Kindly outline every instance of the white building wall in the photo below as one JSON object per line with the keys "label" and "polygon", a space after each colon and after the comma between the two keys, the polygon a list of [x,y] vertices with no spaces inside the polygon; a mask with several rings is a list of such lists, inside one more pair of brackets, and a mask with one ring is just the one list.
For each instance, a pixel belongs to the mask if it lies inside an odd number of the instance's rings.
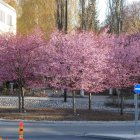
{"label": "white building wall", "polygon": [[[2,0],[0,0],[0,31],[1,33],[6,32],[13,32],[15,35],[16,31],[16,10],[12,7],[7,4]],[[4,20],[2,20],[2,13],[4,13]],[[9,19],[10,17],[11,15],[11,20]]]}

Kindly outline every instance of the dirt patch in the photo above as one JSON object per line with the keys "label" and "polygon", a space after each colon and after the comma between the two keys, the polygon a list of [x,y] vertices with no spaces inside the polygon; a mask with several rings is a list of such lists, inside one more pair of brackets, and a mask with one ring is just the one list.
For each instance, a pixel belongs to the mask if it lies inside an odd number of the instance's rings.
{"label": "dirt patch", "polygon": [[121,114],[114,112],[102,111],[98,111],[90,110],[92,111],[86,110],[81,109],[77,110],[77,114],[75,115],[74,115],[72,110],[70,109],[58,109],[50,108],[48,109],[34,109],[26,110],[26,113],[18,113],[18,110],[14,109],[0,109],[0,118],[7,119],[18,119],[33,120],[37,120],[56,121],[125,121],[132,120],[134,119],[133,114],[129,114],[119,115]]}

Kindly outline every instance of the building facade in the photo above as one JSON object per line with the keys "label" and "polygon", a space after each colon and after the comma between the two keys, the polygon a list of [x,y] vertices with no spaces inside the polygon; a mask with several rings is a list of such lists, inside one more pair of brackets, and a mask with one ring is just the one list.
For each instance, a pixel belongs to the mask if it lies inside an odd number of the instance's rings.
{"label": "building facade", "polygon": [[6,3],[2,0],[0,0],[0,33],[9,32],[11,32],[15,34],[16,32],[16,10],[12,7]]}

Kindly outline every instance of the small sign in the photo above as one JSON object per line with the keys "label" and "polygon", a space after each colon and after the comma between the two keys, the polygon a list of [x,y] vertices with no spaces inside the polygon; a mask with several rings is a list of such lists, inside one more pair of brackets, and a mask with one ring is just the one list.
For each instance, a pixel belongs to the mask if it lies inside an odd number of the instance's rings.
{"label": "small sign", "polygon": [[136,94],[140,94],[140,84],[136,84],[134,87],[134,91]]}

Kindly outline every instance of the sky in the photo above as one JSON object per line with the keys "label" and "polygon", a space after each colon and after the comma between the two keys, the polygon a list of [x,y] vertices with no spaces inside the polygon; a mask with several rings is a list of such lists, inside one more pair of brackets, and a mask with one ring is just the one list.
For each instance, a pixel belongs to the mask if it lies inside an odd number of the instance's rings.
{"label": "sky", "polygon": [[[106,5],[107,1],[108,0],[97,0],[98,9],[97,7],[98,15],[98,17],[100,24],[105,20],[106,11],[106,7],[107,3]],[[140,0],[127,0],[128,3],[131,3],[136,1],[140,1]]]}

